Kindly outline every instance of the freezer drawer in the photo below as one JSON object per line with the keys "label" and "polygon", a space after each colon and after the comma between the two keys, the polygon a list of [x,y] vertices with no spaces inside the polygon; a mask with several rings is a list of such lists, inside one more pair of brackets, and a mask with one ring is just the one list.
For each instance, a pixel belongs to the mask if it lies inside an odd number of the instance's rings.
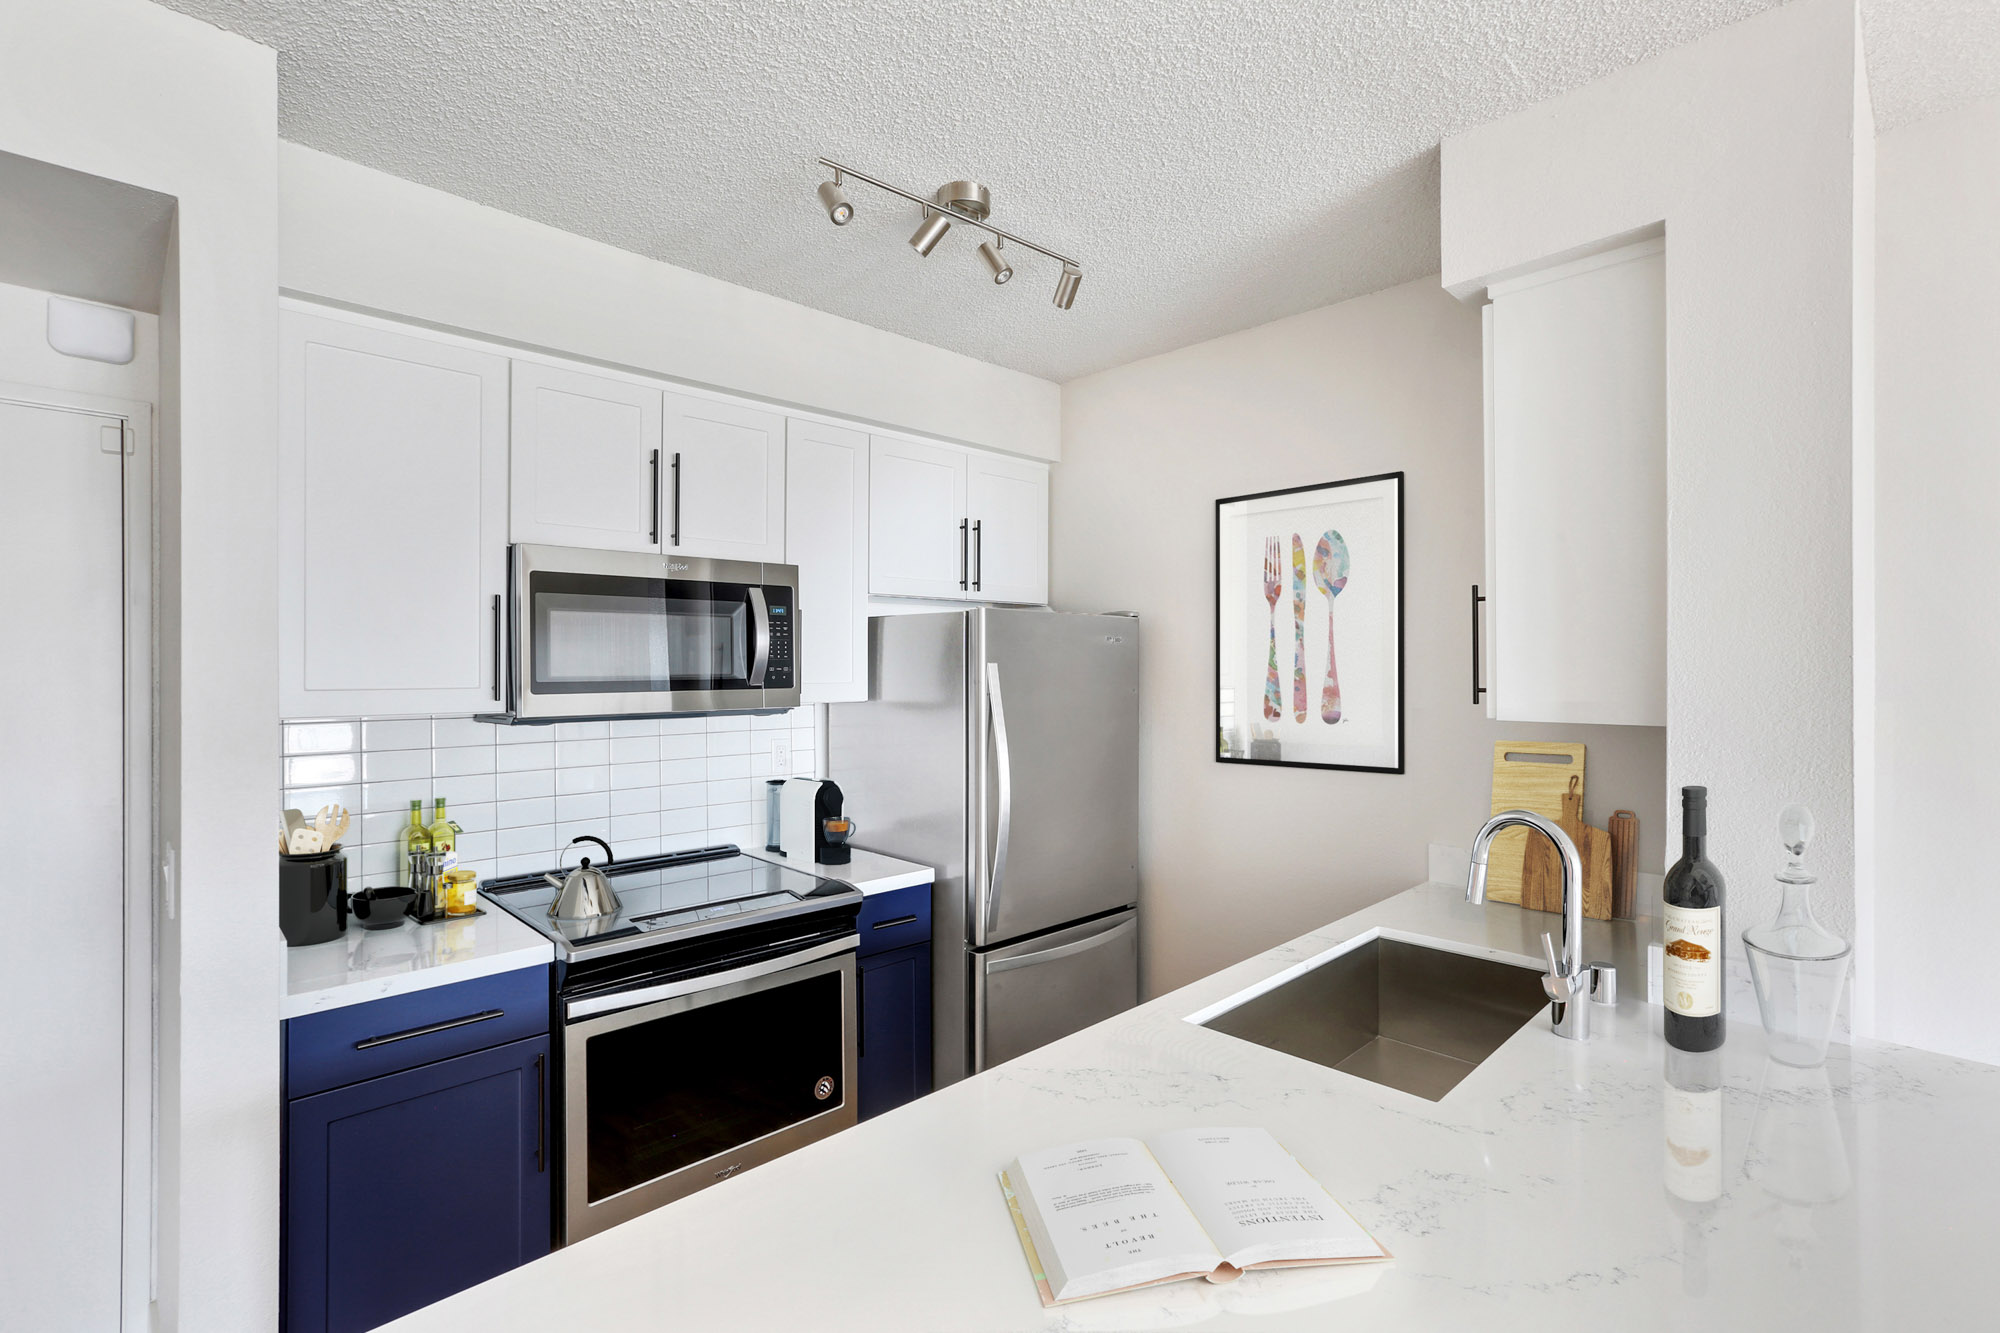
{"label": "freezer drawer", "polygon": [[1137,909],[1129,910],[971,956],[974,1073],[1035,1049],[1134,1006],[1138,1000]]}

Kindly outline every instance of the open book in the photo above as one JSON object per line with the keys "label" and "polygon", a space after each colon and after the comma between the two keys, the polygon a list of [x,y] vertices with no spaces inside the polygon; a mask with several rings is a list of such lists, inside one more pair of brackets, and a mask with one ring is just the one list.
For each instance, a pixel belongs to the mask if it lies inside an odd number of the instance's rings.
{"label": "open book", "polygon": [[1122,1137],[1089,1141],[1022,1155],[1001,1173],[1000,1180],[1044,1306],[1155,1284],[1205,1276],[1212,1283],[1232,1281],[1245,1269],[1297,1265],[1363,1263],[1390,1256],[1268,1132],[1253,1127],[1178,1130],[1144,1141]]}

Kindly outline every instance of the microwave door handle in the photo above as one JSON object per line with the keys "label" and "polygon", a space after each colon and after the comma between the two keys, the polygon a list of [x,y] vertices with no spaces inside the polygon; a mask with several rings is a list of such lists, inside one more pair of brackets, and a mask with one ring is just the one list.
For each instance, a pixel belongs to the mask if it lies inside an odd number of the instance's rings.
{"label": "microwave door handle", "polygon": [[997,906],[1003,884],[1011,830],[1011,760],[998,664],[989,662],[986,666],[989,721],[993,732],[998,808],[991,866],[986,885],[985,908],[985,933],[989,939],[996,928]]}
{"label": "microwave door handle", "polygon": [[747,590],[754,621],[754,656],[747,682],[752,687],[762,687],[767,673],[771,646],[771,619],[762,587],[751,586]]}

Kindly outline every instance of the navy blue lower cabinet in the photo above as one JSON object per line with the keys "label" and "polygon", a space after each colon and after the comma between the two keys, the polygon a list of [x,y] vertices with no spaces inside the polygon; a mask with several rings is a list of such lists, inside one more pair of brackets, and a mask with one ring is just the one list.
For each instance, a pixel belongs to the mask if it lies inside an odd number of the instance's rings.
{"label": "navy blue lower cabinet", "polygon": [[864,1119],[891,1110],[933,1090],[931,948],[925,943],[860,957],[858,964],[859,1024],[859,1118]]}
{"label": "navy blue lower cabinet", "polygon": [[360,1333],[547,1253],[550,1244],[552,1160],[549,1038],[544,1034],[294,1099],[287,1104],[287,1333]]}

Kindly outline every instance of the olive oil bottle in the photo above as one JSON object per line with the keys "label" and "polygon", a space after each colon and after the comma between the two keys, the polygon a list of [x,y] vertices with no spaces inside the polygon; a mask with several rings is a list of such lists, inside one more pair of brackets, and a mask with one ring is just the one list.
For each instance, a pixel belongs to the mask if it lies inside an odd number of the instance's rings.
{"label": "olive oil bottle", "polygon": [[1682,1051],[1703,1052],[1719,1049],[1726,1035],[1723,1008],[1724,884],[1722,874],[1705,856],[1707,788],[1699,786],[1682,788],[1682,857],[1666,874],[1664,885],[1664,948],[1663,971],[1664,1033],[1668,1045]]}

